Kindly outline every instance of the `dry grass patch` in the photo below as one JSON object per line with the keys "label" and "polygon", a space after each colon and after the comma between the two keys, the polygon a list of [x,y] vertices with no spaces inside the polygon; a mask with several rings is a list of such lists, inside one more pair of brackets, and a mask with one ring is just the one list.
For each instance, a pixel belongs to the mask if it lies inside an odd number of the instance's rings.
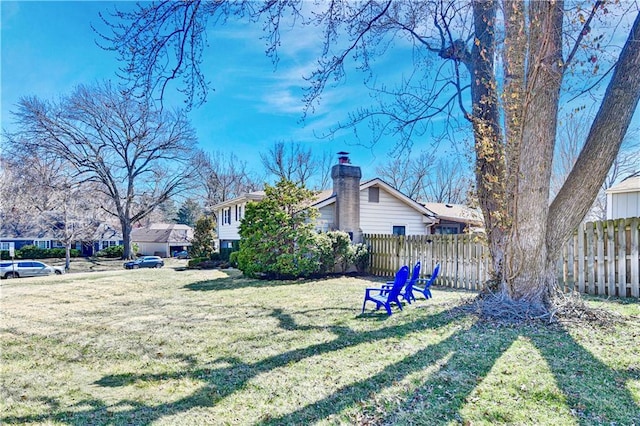
{"label": "dry grass patch", "polygon": [[[0,286],[1,401],[0,422],[8,424],[474,424],[640,424],[640,328],[630,306],[618,310],[634,327],[620,323],[605,329],[579,326],[495,325],[477,321],[476,317],[455,307],[474,294],[436,289],[432,300],[422,300],[391,316],[370,311],[360,316],[364,288],[377,283],[348,277],[313,281],[268,282],[245,279],[236,272],[181,270],[168,267],[158,270],[117,271],[4,281]],[[605,307],[616,302],[595,301]]]}

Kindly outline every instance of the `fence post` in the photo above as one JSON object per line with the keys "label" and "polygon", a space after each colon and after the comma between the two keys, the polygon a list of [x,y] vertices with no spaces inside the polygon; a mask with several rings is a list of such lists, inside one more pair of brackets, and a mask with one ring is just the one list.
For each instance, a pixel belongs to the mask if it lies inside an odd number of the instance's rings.
{"label": "fence post", "polygon": [[619,219],[621,220],[616,221],[618,237],[618,297],[626,297],[626,225],[624,219]]}
{"label": "fence post", "polygon": [[596,237],[597,244],[596,248],[597,256],[596,264],[595,266],[597,274],[597,283],[598,295],[605,295],[605,270],[604,241],[604,237],[603,222],[599,221],[595,223],[596,227]]}
{"label": "fence post", "polygon": [[615,296],[616,292],[616,267],[615,238],[615,222],[612,220],[608,220],[606,223],[607,239],[607,258],[608,280],[608,295],[611,297]]}
{"label": "fence post", "polygon": [[640,218],[632,218],[630,222],[630,275],[631,297],[640,297],[640,255],[639,251],[640,227]]}

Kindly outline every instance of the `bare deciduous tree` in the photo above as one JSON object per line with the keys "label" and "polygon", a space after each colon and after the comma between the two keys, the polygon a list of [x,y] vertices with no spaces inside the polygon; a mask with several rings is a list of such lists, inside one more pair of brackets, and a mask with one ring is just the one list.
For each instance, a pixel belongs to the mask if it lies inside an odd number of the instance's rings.
{"label": "bare deciduous tree", "polygon": [[241,195],[245,193],[254,191],[261,187],[262,181],[249,172],[245,161],[241,161],[234,153],[226,154],[220,152],[216,152],[210,155],[202,153],[201,166],[198,172],[199,178],[204,185],[205,193],[205,210],[209,210],[208,214],[213,214],[211,207],[216,204],[233,198]]}
{"label": "bare deciduous tree", "polygon": [[291,142],[287,143],[283,142],[275,142],[267,153],[261,153],[260,156],[262,163],[267,172],[274,176],[278,179],[282,179],[297,183],[303,186],[306,186],[313,173],[314,168],[311,161],[312,155],[311,149],[305,149],[298,143]]}
{"label": "bare deciduous tree", "polygon": [[435,155],[424,151],[414,157],[409,149],[408,150],[400,156],[391,159],[382,165],[376,168],[376,172],[382,179],[414,200],[421,200],[425,199],[426,195],[424,191],[427,180],[432,171],[435,160]]}
{"label": "bare deciduous tree", "polygon": [[133,224],[149,215],[156,207],[192,184],[195,138],[193,130],[182,112],[168,113],[155,110],[149,100],[136,98],[106,82],[92,87],[79,86],[71,95],[64,97],[58,102],[50,102],[27,96],[21,100],[14,114],[19,130],[8,137],[9,142],[39,155],[44,152],[65,160],[74,171],[73,182],[93,182],[96,189],[106,196],[110,203],[100,206],[107,212],[119,220],[123,235],[125,257],[132,257],[130,236]]}
{"label": "bare deciduous tree", "polygon": [[8,184],[3,185],[3,198],[10,202],[2,205],[2,229],[6,234],[16,237],[36,237],[40,235],[60,241],[66,249],[66,269],[70,268],[70,252],[73,243],[92,240],[99,225],[104,218],[104,212],[99,211],[99,200],[93,193],[93,184],[89,182],[74,182],[70,176],[69,164],[64,160],[46,152],[36,153],[19,149],[9,153],[3,161]]}
{"label": "bare deciduous tree", "polygon": [[284,179],[315,190],[327,189],[330,183],[330,178],[333,155],[326,151],[320,154],[316,153],[310,148],[304,148],[301,143],[291,142],[287,143],[283,142],[277,142],[265,153],[261,153],[260,157],[265,170],[277,180]]}

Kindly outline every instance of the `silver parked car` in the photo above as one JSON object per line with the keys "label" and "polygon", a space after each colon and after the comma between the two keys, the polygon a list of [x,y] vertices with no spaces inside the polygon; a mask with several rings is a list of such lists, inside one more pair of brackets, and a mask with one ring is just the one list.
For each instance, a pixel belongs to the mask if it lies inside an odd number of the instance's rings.
{"label": "silver parked car", "polygon": [[59,275],[65,273],[64,268],[51,266],[39,261],[27,260],[19,260],[17,261],[4,261],[0,262],[0,278],[5,279],[11,278],[28,277],[41,276],[53,274]]}
{"label": "silver parked car", "polygon": [[133,261],[129,261],[123,264],[125,269],[151,268],[160,268],[164,266],[164,262],[160,257],[156,256],[145,256]]}

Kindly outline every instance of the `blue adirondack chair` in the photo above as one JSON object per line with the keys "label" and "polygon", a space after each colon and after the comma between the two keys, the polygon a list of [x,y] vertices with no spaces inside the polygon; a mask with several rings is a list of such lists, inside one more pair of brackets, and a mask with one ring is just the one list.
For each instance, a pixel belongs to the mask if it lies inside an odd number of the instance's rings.
{"label": "blue adirondack chair", "polygon": [[385,288],[366,288],[362,311],[364,313],[366,304],[368,300],[373,301],[376,305],[376,311],[381,307],[385,307],[388,315],[392,315],[391,304],[393,301],[402,311],[402,306],[399,300],[400,293],[408,278],[409,273],[409,269],[407,266],[403,266],[396,272],[394,283],[390,290],[386,290]]}
{"label": "blue adirondack chair", "polygon": [[[435,267],[431,276],[427,279],[419,279],[418,282],[420,283],[424,283],[423,287],[415,285],[413,286],[412,291],[416,291],[422,293],[427,300],[432,297],[430,290],[431,286],[437,277],[440,269],[440,264],[438,263]],[[415,301],[415,297],[412,292],[411,296]]]}
{"label": "blue adirondack chair", "polygon": [[[421,264],[419,260],[414,266],[411,277],[407,281],[400,294],[410,305],[415,298],[413,295],[413,289],[414,285],[418,282],[420,274]],[[383,287],[386,291],[390,291],[393,285],[394,281],[388,281]]]}

